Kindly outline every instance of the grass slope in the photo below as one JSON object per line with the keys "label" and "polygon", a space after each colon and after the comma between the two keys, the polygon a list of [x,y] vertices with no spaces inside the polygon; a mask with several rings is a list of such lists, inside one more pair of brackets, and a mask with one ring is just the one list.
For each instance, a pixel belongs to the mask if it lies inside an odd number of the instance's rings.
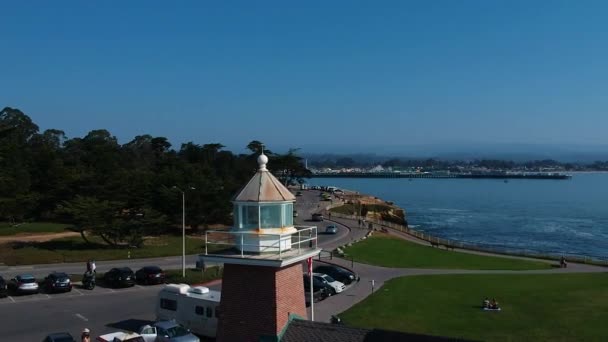
{"label": "grass slope", "polygon": [[[346,324],[359,327],[376,328],[488,341],[605,341],[608,331],[608,273],[597,274],[501,275],[461,275],[417,276],[398,278],[388,281],[384,287],[340,316]],[[484,296],[496,297],[502,308],[502,312],[487,312],[479,309]]]}
{"label": "grass slope", "polygon": [[23,223],[16,226],[11,225],[3,221],[0,225],[0,236],[8,236],[15,235],[21,233],[57,233],[64,232],[69,225],[56,223],[39,222]]}
{"label": "grass slope", "polygon": [[[19,242],[7,243],[0,246],[0,262],[9,265],[18,265],[85,261],[90,259],[101,260],[127,259],[130,252],[130,258],[143,258],[182,255],[182,238],[177,236],[162,236],[146,239],[143,248],[129,248],[111,247],[101,242],[99,238],[91,237],[92,244],[86,244],[81,237],[65,238],[42,242]],[[203,252],[203,240],[186,237],[186,254],[194,254]]]}
{"label": "grass slope", "polygon": [[377,235],[347,247],[344,253],[353,257],[355,261],[375,265],[387,267],[412,268],[468,269],[491,270],[518,270],[551,268],[548,263],[490,256],[483,256],[459,252],[448,251],[421,245],[397,238]]}

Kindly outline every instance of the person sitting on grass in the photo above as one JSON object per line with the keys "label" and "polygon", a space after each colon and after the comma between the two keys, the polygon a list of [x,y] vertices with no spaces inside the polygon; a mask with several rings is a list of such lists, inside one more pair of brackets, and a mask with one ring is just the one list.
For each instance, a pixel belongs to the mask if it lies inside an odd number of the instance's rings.
{"label": "person sitting on grass", "polygon": [[489,308],[490,304],[490,302],[488,298],[489,297],[485,297],[485,299],[483,301],[483,308]]}
{"label": "person sitting on grass", "polygon": [[493,298],[490,304],[490,308],[495,310],[499,309],[499,305],[495,298]]}

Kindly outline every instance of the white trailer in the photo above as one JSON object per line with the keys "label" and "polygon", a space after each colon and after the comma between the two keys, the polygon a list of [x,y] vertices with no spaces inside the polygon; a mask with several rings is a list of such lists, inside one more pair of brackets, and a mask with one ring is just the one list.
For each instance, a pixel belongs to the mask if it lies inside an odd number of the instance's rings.
{"label": "white trailer", "polygon": [[175,321],[196,334],[208,337],[215,338],[217,329],[221,292],[212,290],[206,287],[200,286],[196,286],[192,287],[186,284],[167,284],[158,294],[156,305],[156,312],[157,320],[175,320]]}

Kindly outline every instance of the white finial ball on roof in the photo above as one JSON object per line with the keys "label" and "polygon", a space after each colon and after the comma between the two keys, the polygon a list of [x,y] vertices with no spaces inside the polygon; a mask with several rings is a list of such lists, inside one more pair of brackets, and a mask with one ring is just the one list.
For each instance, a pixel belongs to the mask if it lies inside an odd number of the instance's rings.
{"label": "white finial ball on roof", "polygon": [[258,158],[257,160],[259,165],[259,169],[262,170],[266,170],[266,165],[268,162],[268,157],[262,153]]}

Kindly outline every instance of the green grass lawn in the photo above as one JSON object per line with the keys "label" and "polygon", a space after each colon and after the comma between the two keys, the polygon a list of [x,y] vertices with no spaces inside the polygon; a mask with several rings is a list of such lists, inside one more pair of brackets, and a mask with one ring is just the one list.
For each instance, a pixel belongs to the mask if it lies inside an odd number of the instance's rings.
{"label": "green grass lawn", "polygon": [[[376,328],[487,341],[605,341],[608,334],[608,273],[598,274],[495,275],[452,275],[403,277],[390,280],[374,294],[340,315],[347,325],[370,328]],[[484,296],[495,297],[503,309],[499,312],[489,312],[479,309]]]}
{"label": "green grass lawn", "polygon": [[[130,253],[130,258],[143,258],[182,255],[182,236],[162,236],[146,239],[143,248],[113,248],[103,243],[99,238],[91,237],[92,244],[86,244],[82,238],[76,237],[58,239],[45,242],[18,242],[8,243],[0,246],[0,262],[9,265],[15,265],[86,261],[87,259],[103,260],[126,259]],[[203,253],[204,241],[186,236],[186,254]]]}
{"label": "green grass lawn", "polygon": [[333,212],[348,215],[354,215],[354,213],[358,212],[358,207],[354,207],[356,206],[352,204],[345,204],[343,205],[331,208],[330,211]]}
{"label": "green grass lawn", "polygon": [[375,265],[387,267],[412,268],[466,269],[493,270],[518,270],[551,268],[549,263],[506,258],[486,256],[443,250],[410,242],[402,239],[377,235],[347,247],[344,253],[353,257],[355,261]]}
{"label": "green grass lawn", "polygon": [[64,232],[69,225],[67,224],[54,223],[40,222],[23,223],[16,226],[11,225],[3,221],[0,225],[0,236],[6,236],[15,235],[19,233],[55,233]]}

